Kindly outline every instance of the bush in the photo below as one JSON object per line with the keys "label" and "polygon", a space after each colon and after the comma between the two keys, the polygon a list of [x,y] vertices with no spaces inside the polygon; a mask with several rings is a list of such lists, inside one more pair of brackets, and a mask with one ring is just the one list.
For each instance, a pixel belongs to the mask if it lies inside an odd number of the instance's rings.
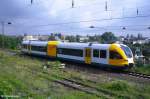
{"label": "bush", "polygon": [[18,47],[18,45],[20,45],[22,40],[21,39],[23,38],[19,37],[11,36],[6,36],[0,35],[0,47],[3,47],[2,42],[4,42],[4,48],[13,49],[17,49]]}
{"label": "bush", "polygon": [[116,91],[128,91],[130,87],[125,81],[119,81],[121,80],[117,81],[113,81],[110,83],[106,85],[108,89]]}
{"label": "bush", "polygon": [[0,99],[3,98],[1,96],[5,94],[1,91],[0,92]]}
{"label": "bush", "polygon": [[59,61],[53,62],[48,62],[50,61],[46,62],[47,63],[43,65],[47,68],[58,69],[61,67],[61,63]]}
{"label": "bush", "polygon": [[133,69],[134,71],[146,74],[150,75],[150,64],[145,65],[141,64],[143,65],[138,65]]}
{"label": "bush", "polygon": [[4,58],[4,53],[0,53],[0,58]]}

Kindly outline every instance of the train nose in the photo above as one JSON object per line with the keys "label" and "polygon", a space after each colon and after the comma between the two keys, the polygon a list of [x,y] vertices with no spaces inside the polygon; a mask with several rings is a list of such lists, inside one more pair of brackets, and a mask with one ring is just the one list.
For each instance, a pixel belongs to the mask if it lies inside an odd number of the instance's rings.
{"label": "train nose", "polygon": [[133,58],[128,58],[128,64],[129,68],[132,67],[130,68],[134,67],[134,62]]}

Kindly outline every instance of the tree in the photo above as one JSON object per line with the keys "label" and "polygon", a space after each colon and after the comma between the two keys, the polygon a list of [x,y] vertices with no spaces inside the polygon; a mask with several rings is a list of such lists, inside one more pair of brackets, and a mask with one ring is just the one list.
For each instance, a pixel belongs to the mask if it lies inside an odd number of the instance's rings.
{"label": "tree", "polygon": [[80,35],[76,35],[76,42],[80,42]]}
{"label": "tree", "polygon": [[[4,47],[10,49],[17,49],[20,44],[21,44],[22,38],[22,37],[17,36],[19,37],[13,36],[6,36],[0,35],[0,42],[3,42],[2,41],[3,39],[4,43]],[[2,47],[2,43],[1,43],[0,43],[0,47]]]}
{"label": "tree", "polygon": [[117,41],[117,37],[111,32],[105,32],[105,33],[101,35],[101,42],[104,43],[112,43],[116,41]]}
{"label": "tree", "polygon": [[76,42],[76,37],[72,35],[70,36],[66,36],[65,39],[68,40],[70,41],[68,42]]}
{"label": "tree", "polygon": [[138,37],[136,38],[141,39],[142,39],[142,34],[138,33]]}
{"label": "tree", "polygon": [[126,38],[129,38],[129,34],[127,34]]}
{"label": "tree", "polygon": [[134,37],[132,33],[130,36],[130,39],[133,39]]}

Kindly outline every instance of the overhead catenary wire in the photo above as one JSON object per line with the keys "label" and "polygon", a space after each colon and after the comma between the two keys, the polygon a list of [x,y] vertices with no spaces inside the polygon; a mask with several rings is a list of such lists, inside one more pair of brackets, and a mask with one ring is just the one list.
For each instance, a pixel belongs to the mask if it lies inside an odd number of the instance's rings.
{"label": "overhead catenary wire", "polygon": [[[52,26],[53,25],[55,26],[55,25],[76,24],[76,23],[88,23],[88,22],[93,22],[94,21],[95,22],[107,21],[108,20],[109,21],[109,20],[116,20],[116,19],[134,19],[134,18],[144,18],[144,17],[149,17],[149,15],[146,16],[136,16],[136,17],[119,17],[119,18],[108,18],[108,19],[91,19],[91,20],[79,20],[80,21],[60,22],[60,23],[51,23],[51,24],[44,24],[44,25],[35,25],[35,26],[33,26],[33,27],[36,27],[37,26],[37,27],[40,27],[40,26]],[[87,5],[84,5],[84,6],[79,6],[79,7],[86,7]],[[78,6],[75,6],[73,8],[78,8]],[[97,4],[97,3],[96,3]],[[108,10],[108,9],[107,9]],[[139,9],[138,9],[139,10]],[[138,15],[138,14],[137,14]],[[32,27],[32,26],[31,26]],[[106,27],[107,27],[107,26]],[[111,27],[111,26],[110,26]],[[113,26],[112,27],[113,27]]]}
{"label": "overhead catenary wire", "polygon": [[[76,21],[74,22],[74,21],[71,21],[72,22],[52,23],[52,24],[47,24],[47,25],[59,25],[59,24],[61,25],[61,24],[82,23],[82,22],[92,22],[92,21],[104,21],[104,20],[113,20],[113,19],[126,19],[126,18],[132,18],[132,17],[123,17],[122,18],[120,17],[120,18],[113,18],[112,17],[110,19],[93,19],[93,20],[81,20],[81,21]],[[139,6],[136,13],[139,14]],[[107,1],[105,1],[106,6],[108,6]],[[148,15],[147,16],[138,16],[138,17],[147,17]],[[99,3],[94,3],[94,4],[99,4]],[[78,6],[72,8],[77,8]],[[137,17],[133,17],[133,18],[137,18]],[[41,25],[41,26],[45,26],[45,25]],[[92,4],[89,4],[89,5],[92,5]],[[88,6],[88,5],[85,5],[85,6]],[[107,11],[110,11],[107,9]],[[33,0],[31,0],[33,2]],[[75,1],[73,0],[73,2]],[[101,5],[102,3],[100,3]],[[70,7],[69,9],[71,9]],[[110,13],[108,12],[108,13]],[[80,7],[80,6],[79,6]],[[82,6],[81,6],[82,7]],[[112,11],[112,10],[111,10]],[[40,25],[39,25],[40,26]]]}
{"label": "overhead catenary wire", "polygon": [[128,19],[141,18],[150,17],[150,15],[146,15],[144,16],[140,16],[126,17],[118,17],[114,18],[116,17],[112,18],[108,18],[104,19],[106,18],[102,19],[99,19],[87,20],[74,21],[66,22],[58,23],[54,23],[42,25],[35,25],[31,27],[39,27],[44,26],[57,25],[70,24],[82,23],[91,22],[99,22],[103,21],[116,20],[124,19]]}
{"label": "overhead catenary wire", "polygon": [[[139,31],[146,31],[144,30],[139,30],[133,29],[129,29],[125,31],[121,30],[121,32],[120,29],[113,29],[109,30],[109,29],[104,30],[99,29],[95,30],[86,30],[86,32],[86,33],[90,33],[88,32],[93,33],[95,32],[96,34],[99,33],[108,32],[119,31],[119,32],[123,33],[127,31],[134,31],[139,32],[137,31],[141,32]],[[67,32],[72,33],[78,32],[79,33],[80,31],[80,34],[84,33],[85,31],[85,30],[71,30],[73,31],[67,30],[50,30],[52,31],[48,33],[53,33],[51,32],[56,33],[65,33],[66,35]],[[44,30],[40,30],[40,32],[47,31],[47,29],[42,29]],[[73,33],[72,35],[74,35]],[[82,33],[81,33],[81,32],[82,32]]]}
{"label": "overhead catenary wire", "polygon": [[[96,26],[95,27],[91,29],[90,27],[74,27],[66,26],[66,25],[62,27],[66,27],[62,29],[65,30],[68,28],[71,28],[71,30],[75,31],[73,30],[79,31],[77,30],[86,31],[94,31],[107,30],[107,31],[110,30],[119,30],[128,31],[132,31],[130,30],[135,31],[133,30],[137,31],[140,30],[138,31],[150,30],[148,28],[150,25],[127,25],[113,26],[104,26],[100,27]],[[50,28],[48,29],[44,30],[46,29],[40,29],[40,32],[42,30],[47,31],[45,30],[53,30],[53,28],[51,29]],[[140,29],[141,28],[137,29],[132,28],[135,27],[144,27]],[[123,29],[124,28],[126,29]]]}
{"label": "overhead catenary wire", "polygon": [[[68,7],[59,11],[59,12],[64,14],[65,12],[75,9],[81,8],[84,7],[82,8],[91,6],[96,5],[105,5],[105,2],[99,2],[87,4],[77,6],[76,4],[75,6],[75,0],[72,0],[71,3],[71,7]],[[109,11],[108,8],[108,2],[107,5],[107,11]],[[104,12],[106,10],[104,6]],[[42,1],[41,0],[41,2],[42,2]],[[69,6],[69,5],[68,4],[68,6]]]}
{"label": "overhead catenary wire", "polygon": [[[72,8],[75,9],[77,8],[90,6],[95,5],[99,5],[97,4],[101,5],[99,4],[103,5],[101,4],[105,5],[104,9],[106,10],[103,10],[107,12],[108,11],[113,11],[114,10],[109,10],[108,7],[108,1],[107,0],[104,2],[98,2],[89,4],[85,5],[87,4],[79,6],[75,6],[75,0],[72,0],[72,7],[71,8],[69,7],[58,12],[62,13],[69,10],[72,10]],[[138,15],[139,14],[139,10],[140,8],[144,8],[146,6],[143,7],[142,5],[141,7],[139,6],[135,8],[129,8],[132,9],[136,9],[136,14]],[[33,3],[33,0],[30,1]],[[126,9],[124,8],[123,8],[124,10]],[[42,1],[41,0],[41,2],[42,2]],[[111,12],[108,12],[109,13]]]}
{"label": "overhead catenary wire", "polygon": [[[122,18],[123,16],[124,18],[126,9],[131,10],[135,9],[133,10],[135,10],[135,14],[138,15],[136,16],[141,15],[139,14],[144,11],[140,10],[145,7],[141,6],[140,8],[140,6],[136,8],[125,8],[123,7],[121,11],[120,10],[120,14],[122,14]],[[112,17],[113,12],[117,10],[108,9],[107,7],[107,12],[105,8],[105,12],[109,14],[110,14],[110,17]],[[103,13],[105,13],[101,11],[96,11],[95,13],[95,10],[93,14],[93,11],[90,12],[94,15],[97,15],[101,13],[99,12]],[[62,10],[58,12],[61,12],[59,13],[60,15],[65,13],[66,12]],[[77,16],[79,17],[71,17],[74,18],[81,18],[81,16]],[[70,8],[68,10],[66,9],[67,10],[65,11],[74,10]],[[75,7],[73,8],[77,8],[79,7]],[[149,10],[148,9],[148,11],[149,11]],[[121,12],[122,12],[123,13],[121,13]]]}

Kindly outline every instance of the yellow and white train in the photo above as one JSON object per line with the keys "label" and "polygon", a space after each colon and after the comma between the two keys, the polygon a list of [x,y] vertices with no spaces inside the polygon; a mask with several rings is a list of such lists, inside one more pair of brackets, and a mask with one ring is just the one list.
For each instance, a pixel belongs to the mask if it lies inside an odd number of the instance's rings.
{"label": "yellow and white train", "polygon": [[79,62],[83,63],[88,64],[106,67],[122,69],[126,69],[132,67],[134,64],[133,56],[132,52],[129,47],[123,44],[101,44],[83,43],[67,43],[56,41],[23,41],[22,44],[22,52],[25,53],[39,55],[47,56],[53,58],[57,58],[70,61]]}

